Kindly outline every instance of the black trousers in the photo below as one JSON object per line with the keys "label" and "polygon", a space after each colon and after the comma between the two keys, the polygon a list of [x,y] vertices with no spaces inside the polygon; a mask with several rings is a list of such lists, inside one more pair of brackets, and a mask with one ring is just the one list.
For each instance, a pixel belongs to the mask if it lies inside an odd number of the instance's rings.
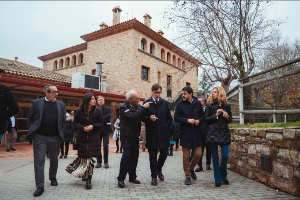
{"label": "black trousers", "polygon": [[101,153],[102,142],[103,140],[103,144],[104,158],[104,163],[108,163],[108,151],[109,137],[109,133],[104,133],[106,132],[101,131],[99,135],[100,139],[100,154],[97,158],[97,163],[102,163],[102,151]]}
{"label": "black trousers", "polygon": [[[61,142],[60,146],[61,150],[61,155],[68,155],[69,147],[69,142]],[[65,147],[65,153],[64,150],[64,145]]]}
{"label": "black trousers", "polygon": [[120,168],[119,175],[117,178],[120,182],[120,180],[124,180],[126,178],[127,172],[129,175],[129,179],[132,180],[136,179],[137,175],[136,174],[136,169],[138,161],[139,153],[139,139],[137,138],[133,138],[135,139],[121,139],[121,141],[123,148],[124,151],[123,152],[120,164]]}
{"label": "black trousers", "polygon": [[176,141],[176,147],[178,150],[179,146],[179,138],[177,138]]}
{"label": "black trousers", "polygon": [[165,149],[159,149],[160,152],[159,158],[157,160],[158,150],[158,149],[148,149],[149,155],[150,166],[151,172],[151,177],[153,178],[157,178],[157,176],[158,172],[162,171],[162,168],[168,155],[168,148],[163,148]]}
{"label": "black trousers", "polygon": [[[119,137],[118,139],[117,137],[116,141],[117,151],[119,151],[119,149],[122,153],[122,144]],[[119,144],[119,140],[121,144],[120,146]],[[121,149],[120,147],[121,145]]]}

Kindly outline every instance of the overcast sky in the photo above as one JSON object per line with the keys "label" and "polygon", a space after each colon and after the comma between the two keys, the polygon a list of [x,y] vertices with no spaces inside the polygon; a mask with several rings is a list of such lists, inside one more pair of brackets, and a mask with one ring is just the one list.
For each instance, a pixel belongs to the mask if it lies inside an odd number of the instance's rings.
{"label": "overcast sky", "polygon": [[[119,5],[123,11],[121,14],[121,23],[135,17],[138,21],[144,22],[143,15],[147,13],[152,17],[151,28],[156,31],[162,29],[165,33],[165,37],[171,41],[174,36],[174,31],[166,29],[163,23],[163,10],[173,3],[172,1],[92,1],[30,1],[26,2],[22,1],[0,1],[0,57],[10,59],[14,59],[15,55],[19,57],[19,61],[38,67],[42,67],[42,62],[37,57],[79,44],[86,42],[79,37],[100,29],[98,25],[104,22],[109,25],[112,25],[112,8]],[[300,6],[300,1],[276,1],[271,15],[284,19],[288,22],[280,26],[283,36],[288,37],[292,40],[296,38],[300,38],[300,25],[299,27],[300,14],[299,10]]]}

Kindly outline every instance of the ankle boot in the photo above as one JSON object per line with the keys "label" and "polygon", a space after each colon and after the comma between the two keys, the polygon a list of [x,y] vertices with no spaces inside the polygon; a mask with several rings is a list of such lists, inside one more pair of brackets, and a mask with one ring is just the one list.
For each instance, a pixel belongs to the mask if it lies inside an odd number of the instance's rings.
{"label": "ankle boot", "polygon": [[88,176],[86,183],[86,189],[91,189],[92,187],[91,181],[92,177],[93,176],[89,175]]}

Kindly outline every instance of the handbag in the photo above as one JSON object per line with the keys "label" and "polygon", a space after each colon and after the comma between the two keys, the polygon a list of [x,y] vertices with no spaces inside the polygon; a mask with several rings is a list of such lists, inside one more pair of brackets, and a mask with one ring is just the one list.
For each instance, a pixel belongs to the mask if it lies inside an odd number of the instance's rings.
{"label": "handbag", "polygon": [[74,136],[73,143],[73,150],[78,150],[78,140],[77,142],[78,137],[78,133],[76,130],[76,135]]}

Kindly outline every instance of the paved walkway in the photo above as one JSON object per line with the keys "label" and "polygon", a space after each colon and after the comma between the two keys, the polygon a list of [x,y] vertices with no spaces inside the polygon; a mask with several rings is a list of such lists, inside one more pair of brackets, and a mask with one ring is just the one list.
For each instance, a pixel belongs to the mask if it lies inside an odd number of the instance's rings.
{"label": "paved walkway", "polygon": [[[148,153],[141,153],[139,159],[137,170],[137,175],[142,184],[136,185],[128,182],[128,178],[125,182],[126,186],[122,189],[117,187],[117,182],[116,177],[118,176],[120,159],[122,154],[111,153],[109,156],[109,169],[100,168],[94,170],[94,175],[92,181],[92,190],[85,190],[85,183],[81,179],[77,179],[73,177],[65,171],[65,167],[77,157],[71,154],[67,159],[60,159],[57,177],[59,185],[56,187],[51,186],[47,178],[49,166],[49,159],[46,159],[45,174],[45,191],[39,199],[123,199],[219,199],[296,199],[300,200],[300,198],[290,195],[281,191],[277,192],[273,189],[255,181],[242,176],[235,172],[229,171],[228,178],[231,185],[223,185],[219,188],[214,187],[213,170],[196,173],[198,177],[197,181],[192,181],[192,185],[188,186],[184,185],[184,175],[182,167],[182,151],[174,151],[174,156],[168,157],[163,170],[165,177],[165,182],[158,181],[158,186],[151,186],[151,182]],[[0,147],[0,200],[11,199],[34,199],[33,194],[35,190],[34,173],[33,158],[17,158],[23,155],[10,156],[4,152],[5,148]],[[16,154],[23,154],[20,152],[13,152]],[[27,157],[32,154],[28,151]],[[25,145],[30,149],[29,144]],[[16,147],[21,147],[19,143]],[[109,150],[111,152],[116,150]]]}

